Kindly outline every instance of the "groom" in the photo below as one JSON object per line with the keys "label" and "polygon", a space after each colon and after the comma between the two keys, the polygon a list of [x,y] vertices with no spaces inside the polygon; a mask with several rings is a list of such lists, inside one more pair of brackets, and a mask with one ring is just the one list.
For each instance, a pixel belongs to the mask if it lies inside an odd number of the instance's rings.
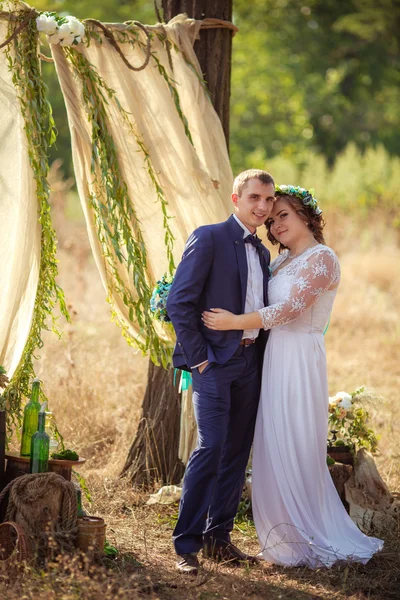
{"label": "groom", "polygon": [[261,363],[267,337],[263,330],[230,331],[214,331],[206,328],[201,319],[201,312],[218,306],[237,314],[252,312],[267,305],[267,294],[270,254],[255,234],[257,227],[263,225],[272,210],[275,190],[272,176],[264,171],[252,169],[239,174],[234,181],[232,197],[235,213],[222,223],[200,227],[189,237],[167,301],[167,311],[176,331],[177,343],[174,354],[174,367],[192,371],[193,383],[193,400],[198,432],[198,443],[189,460],[185,474],[178,518],[173,537],[176,552],[178,556],[177,568],[181,573],[197,574],[199,566],[197,555],[202,547],[204,556],[234,563],[252,559],[230,543],[230,535],[243,487],[245,471],[252,443],[261,382]]}

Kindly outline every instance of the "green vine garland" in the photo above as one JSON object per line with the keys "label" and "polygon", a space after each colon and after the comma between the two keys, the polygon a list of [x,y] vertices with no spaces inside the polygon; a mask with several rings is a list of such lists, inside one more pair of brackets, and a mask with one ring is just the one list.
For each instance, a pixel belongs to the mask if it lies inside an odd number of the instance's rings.
{"label": "green vine garland", "polygon": [[167,49],[172,47],[176,53],[180,53],[184,60],[187,65],[196,77],[198,80],[211,104],[212,104],[211,96],[206,81],[198,71],[194,64],[190,61],[185,53],[180,50],[179,46],[175,42],[171,42],[168,38],[166,34],[161,32],[157,32],[156,34],[159,40],[163,45]]}
{"label": "green vine garland", "polygon": [[[120,168],[113,138],[109,130],[106,106],[110,101],[114,102],[144,155],[145,163],[162,209],[165,240],[170,272],[174,270],[172,250],[174,236],[170,228],[165,197],[151,162],[150,156],[141,138],[135,131],[127,113],[119,103],[114,90],[108,87],[104,80],[83,54],[71,47],[63,49],[82,85],[82,98],[92,129],[92,171],[99,193],[92,192],[90,201],[94,211],[98,235],[102,248],[102,252],[113,279],[107,299],[111,306],[112,317],[121,328],[124,336],[130,345],[136,346],[144,353],[148,352],[155,363],[167,366],[171,360],[171,345],[163,342],[159,337],[154,325],[154,320],[149,309],[152,290],[146,271],[147,261],[147,253],[138,218],[130,199],[127,187]],[[114,291],[129,309],[129,319],[138,321],[143,340],[129,334],[128,326],[119,316],[113,304],[112,297]],[[122,279],[118,271],[118,262],[125,263],[132,276],[137,297],[135,297]]]}
{"label": "green vine garland", "polygon": [[[8,46],[6,52],[9,68],[12,73],[12,81],[17,91],[21,111],[25,122],[24,129],[28,145],[28,154],[36,185],[36,192],[39,208],[38,218],[41,226],[41,253],[38,284],[30,332],[18,366],[0,400],[1,407],[7,408],[7,424],[10,434],[13,426],[19,427],[22,416],[22,398],[30,395],[31,387],[30,382],[35,377],[34,360],[38,358],[36,351],[43,347],[42,330],[50,330],[49,321],[51,319],[51,329],[60,336],[53,310],[57,303],[61,313],[69,321],[69,316],[65,301],[64,293],[56,281],[58,271],[56,255],[56,235],[51,222],[47,176],[49,171],[48,156],[49,147],[53,144],[56,138],[56,130],[51,107],[46,97],[46,87],[41,76],[36,23],[32,19],[13,41],[13,53]],[[27,12],[16,13],[18,18],[9,26],[9,33],[23,21]],[[43,401],[45,396],[42,390]]]}

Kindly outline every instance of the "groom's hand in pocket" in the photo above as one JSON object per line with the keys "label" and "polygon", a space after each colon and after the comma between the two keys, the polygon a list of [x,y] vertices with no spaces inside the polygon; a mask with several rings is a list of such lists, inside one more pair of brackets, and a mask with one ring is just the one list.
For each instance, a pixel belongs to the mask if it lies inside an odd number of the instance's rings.
{"label": "groom's hand in pocket", "polygon": [[209,363],[207,360],[205,363],[201,364],[198,368],[199,373],[202,374],[202,373],[208,365]]}

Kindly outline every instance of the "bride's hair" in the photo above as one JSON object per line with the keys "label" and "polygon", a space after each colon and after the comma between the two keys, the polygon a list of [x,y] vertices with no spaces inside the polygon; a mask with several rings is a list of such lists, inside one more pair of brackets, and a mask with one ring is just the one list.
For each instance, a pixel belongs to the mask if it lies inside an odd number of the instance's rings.
{"label": "bride's hair", "polygon": [[[325,225],[325,222],[321,214],[316,214],[312,206],[304,205],[300,199],[292,195],[286,194],[278,194],[277,199],[286,199],[290,205],[304,222],[304,223],[308,223],[308,227],[312,233],[316,241],[321,244],[326,245],[323,234],[323,229]],[[286,246],[278,242],[271,232],[270,220],[268,219],[265,223],[268,240],[274,245],[279,244],[279,253],[286,249]]]}

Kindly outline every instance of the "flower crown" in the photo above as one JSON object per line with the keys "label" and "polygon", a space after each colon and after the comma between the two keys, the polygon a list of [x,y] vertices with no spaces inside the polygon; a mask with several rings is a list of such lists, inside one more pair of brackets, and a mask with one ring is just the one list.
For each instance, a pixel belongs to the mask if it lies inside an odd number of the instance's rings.
{"label": "flower crown", "polygon": [[286,185],[277,185],[275,193],[277,195],[291,195],[301,200],[304,206],[310,206],[315,214],[318,215],[322,214],[322,210],[318,205],[318,201],[312,194],[313,190],[309,191],[303,188],[298,186]]}

